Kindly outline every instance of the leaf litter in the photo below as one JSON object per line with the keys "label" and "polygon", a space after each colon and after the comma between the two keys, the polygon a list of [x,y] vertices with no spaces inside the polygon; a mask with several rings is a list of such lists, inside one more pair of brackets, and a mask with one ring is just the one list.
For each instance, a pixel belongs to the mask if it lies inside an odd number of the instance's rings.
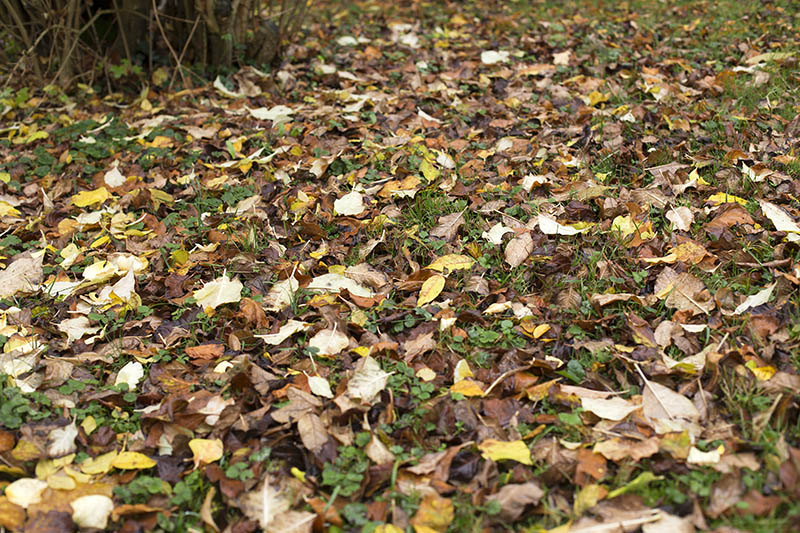
{"label": "leaf litter", "polygon": [[269,82],[249,68],[205,86],[170,94],[157,84],[135,97],[15,86],[0,92],[5,125],[0,140],[0,373],[0,526],[9,530],[298,531],[795,531],[799,519],[800,259],[798,68],[795,2],[759,3],[724,1],[635,6],[617,2],[519,4],[413,3],[413,8],[362,1],[343,8],[327,5]]}

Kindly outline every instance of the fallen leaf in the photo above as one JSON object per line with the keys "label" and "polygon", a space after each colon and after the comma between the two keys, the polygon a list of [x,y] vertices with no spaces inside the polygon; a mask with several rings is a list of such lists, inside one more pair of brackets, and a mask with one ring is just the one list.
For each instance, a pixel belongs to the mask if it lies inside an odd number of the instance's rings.
{"label": "fallen leaf", "polygon": [[224,447],[223,442],[219,439],[210,439],[196,438],[190,440],[188,444],[193,454],[193,460],[195,468],[215,462],[222,458],[224,451]]}
{"label": "fallen leaf", "polygon": [[113,459],[112,464],[114,468],[125,470],[133,470],[148,469],[153,467],[157,464],[153,459],[139,452],[123,451]]}
{"label": "fallen leaf", "polygon": [[349,346],[350,340],[346,334],[336,329],[324,329],[317,332],[308,342],[309,348],[317,348],[316,355],[325,356],[330,356],[338,354]]}
{"label": "fallen leaf", "polygon": [[441,292],[445,285],[445,277],[441,275],[437,274],[425,280],[420,289],[417,303],[417,307],[421,307],[435,300]]}
{"label": "fallen leaf", "polygon": [[133,391],[144,376],[144,368],[142,364],[137,361],[131,361],[124,366],[123,366],[117,374],[115,381],[115,386],[123,383],[127,384],[129,390]]}
{"label": "fallen leaf", "polygon": [[470,269],[475,262],[473,259],[467,256],[458,254],[449,254],[438,258],[432,263],[425,268],[443,273],[446,277],[450,272],[457,270]]}
{"label": "fallen leaf", "polygon": [[272,334],[254,335],[254,337],[261,339],[267,344],[272,345],[277,345],[281,343],[292,335],[299,332],[306,331],[311,328],[311,324],[309,323],[292,319],[282,326],[277,333]]}
{"label": "fallen leaf", "polygon": [[773,283],[755,294],[749,296],[738,306],[736,308],[733,313],[736,315],[740,315],[750,309],[766,304],[769,300],[777,283]]}
{"label": "fallen leaf", "polygon": [[12,263],[7,266],[4,270],[0,271],[0,298],[8,298],[19,293],[31,293],[37,290],[43,278],[43,252],[28,251],[17,255]]}
{"label": "fallen leaf", "polygon": [[203,287],[193,293],[197,305],[204,309],[208,308],[215,309],[219,306],[228,303],[237,303],[241,298],[241,293],[243,286],[241,282],[237,280],[232,280],[225,275],[206,283]]}
{"label": "fallen leaf", "polygon": [[367,356],[360,360],[354,373],[350,378],[347,385],[347,393],[350,398],[360,400],[364,403],[368,404],[372,404],[380,392],[385,389],[388,379],[391,374],[383,371],[377,361],[371,357]]}
{"label": "fallen leaf", "polygon": [[450,500],[434,494],[429,494],[424,496],[416,513],[410,523],[414,528],[416,533],[445,533],[452,522],[454,518],[454,506]]}
{"label": "fallen leaf", "polygon": [[604,419],[618,421],[623,420],[627,415],[640,408],[640,406],[630,401],[617,397],[607,399],[591,398],[581,398],[581,405],[583,409],[591,412],[597,416]]}
{"label": "fallen leaf", "polygon": [[532,465],[531,455],[530,450],[524,441],[520,440],[507,442],[508,441],[500,441],[492,439],[486,439],[478,445],[483,457],[494,461],[507,460],[512,460],[527,465]]}
{"label": "fallen leaf", "polygon": [[505,253],[505,261],[513,268],[521,265],[530,255],[533,251],[534,247],[532,237],[528,231],[516,235],[506,246]]}
{"label": "fallen leaf", "polygon": [[336,214],[346,216],[355,216],[361,214],[365,208],[364,202],[362,194],[356,191],[349,192],[334,202],[334,210]]}
{"label": "fallen leaf", "polygon": [[73,510],[72,517],[74,524],[81,528],[91,528],[103,530],[108,526],[108,519],[114,507],[112,499],[105,495],[93,494],[77,498],[69,503]]}
{"label": "fallen leaf", "polygon": [[7,485],[4,492],[5,496],[9,501],[26,509],[30,506],[41,502],[41,495],[48,486],[47,482],[33,478],[21,478]]}

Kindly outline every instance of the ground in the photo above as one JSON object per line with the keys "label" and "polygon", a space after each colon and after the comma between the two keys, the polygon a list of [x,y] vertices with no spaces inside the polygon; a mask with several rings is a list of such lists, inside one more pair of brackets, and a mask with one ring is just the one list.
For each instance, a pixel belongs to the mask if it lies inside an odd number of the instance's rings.
{"label": "ground", "polygon": [[147,77],[127,64],[111,70],[113,86],[40,87],[8,72],[0,98],[0,255],[0,342],[0,525],[12,531],[68,531],[80,526],[122,531],[414,531],[418,533],[478,531],[796,531],[800,526],[800,303],[799,4],[789,1],[355,2],[317,5],[301,39],[286,50],[282,64],[266,74],[249,66],[188,88],[176,86],[168,63]]}

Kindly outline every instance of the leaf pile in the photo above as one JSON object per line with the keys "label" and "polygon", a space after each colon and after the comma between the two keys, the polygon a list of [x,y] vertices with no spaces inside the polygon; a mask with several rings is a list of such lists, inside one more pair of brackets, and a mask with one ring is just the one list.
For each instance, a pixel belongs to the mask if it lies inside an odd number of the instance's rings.
{"label": "leaf pile", "polygon": [[0,526],[16,531],[67,531],[77,527],[132,531],[567,531],[793,531],[800,518],[800,374],[800,136],[796,2],[711,2],[510,2],[498,4],[355,2],[347,6],[320,6],[321,20],[273,78],[249,67],[201,88],[169,93],[156,81],[137,96],[101,95],[86,87],[69,96],[55,87],[3,89],[0,149],[0,342]]}

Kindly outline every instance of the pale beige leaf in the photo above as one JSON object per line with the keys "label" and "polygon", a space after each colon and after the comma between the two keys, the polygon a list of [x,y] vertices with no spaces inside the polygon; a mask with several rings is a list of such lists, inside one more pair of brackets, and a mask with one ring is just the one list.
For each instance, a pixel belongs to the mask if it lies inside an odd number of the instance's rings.
{"label": "pale beige leaf", "polygon": [[745,301],[740,304],[734,311],[734,315],[739,315],[752,308],[754,308],[767,303],[771,297],[773,290],[777,284],[775,282],[764,289],[755,294],[748,296]]}
{"label": "pale beige leaf", "polygon": [[581,404],[583,409],[591,412],[602,419],[617,421],[622,420],[641,406],[632,402],[618,397],[608,398],[609,399],[587,398],[581,398]]}
{"label": "pale beige leaf", "polygon": [[365,452],[368,458],[378,465],[387,464],[392,464],[395,460],[395,456],[378,437],[378,436],[373,433],[370,441],[365,448]]}
{"label": "pale beige leaf", "polygon": [[688,207],[684,206],[677,207],[674,207],[667,212],[665,216],[672,224],[672,228],[682,231],[689,231],[694,220],[694,215]]}
{"label": "pale beige leaf", "polygon": [[0,272],[0,298],[7,298],[13,296],[18,293],[28,293],[33,292],[37,289],[43,278],[43,252],[39,251],[29,251],[16,255],[13,262]]}
{"label": "pale beige leaf", "polygon": [[123,383],[127,384],[130,391],[135,390],[138,384],[144,376],[144,368],[142,364],[137,361],[131,361],[121,368],[115,380],[115,386]]}
{"label": "pale beige leaf", "polygon": [[11,483],[5,487],[4,494],[9,501],[15,504],[27,509],[29,506],[40,502],[42,493],[48,486],[47,482],[33,478],[21,478]]}
{"label": "pale beige leaf", "polygon": [[307,376],[309,387],[312,393],[318,396],[328,398],[333,398],[334,396],[331,389],[330,384],[326,379],[320,376],[317,375],[313,376]]}
{"label": "pale beige leaf", "polygon": [[359,297],[368,298],[372,297],[374,294],[372,290],[361,285],[352,279],[343,275],[334,273],[329,273],[314,277],[307,287],[308,290],[316,290],[326,292],[337,293],[346,288],[352,294]]}
{"label": "pale beige leaf", "polygon": [[509,484],[504,486],[495,494],[488,496],[487,501],[491,502],[493,501],[498,503],[501,510],[498,517],[508,523],[514,523],[523,513],[528,505],[536,505],[544,495],[544,491],[536,481],[530,481],[522,484]]}
{"label": "pale beige leaf", "polygon": [[346,334],[336,329],[323,329],[316,333],[308,342],[308,346],[312,348],[317,348],[316,355],[327,356],[336,355],[349,346],[350,340]]}
{"label": "pale beige leaf", "polygon": [[311,413],[306,413],[297,420],[297,429],[304,447],[313,453],[319,453],[328,440],[328,435],[325,426],[318,415]]}
{"label": "pale beige leaf", "polygon": [[108,524],[108,519],[114,507],[112,499],[106,495],[96,494],[92,494],[77,498],[70,503],[72,510],[72,518],[75,524],[81,528],[88,528],[104,530]]}
{"label": "pale beige leaf", "polygon": [[512,229],[503,225],[500,221],[492,226],[488,232],[483,232],[482,237],[492,244],[497,245],[502,244],[503,236],[508,233],[513,233]]}
{"label": "pale beige leaf", "polygon": [[786,232],[788,239],[794,242],[800,240],[800,226],[781,208],[767,201],[760,200],[759,203],[764,214],[773,224],[778,231]]}
{"label": "pale beige leaf", "polygon": [[308,330],[311,326],[311,324],[306,322],[291,319],[279,329],[278,333],[268,334],[254,335],[254,337],[261,339],[267,344],[274,345],[278,345],[295,333]]}
{"label": "pale beige leaf", "polygon": [[241,282],[237,280],[232,280],[225,275],[207,283],[200,289],[192,293],[197,305],[204,309],[209,308],[214,309],[219,306],[228,303],[237,303],[241,298],[241,293],[243,286]]}
{"label": "pale beige leaf", "polygon": [[688,420],[698,420],[701,415],[691,400],[665,386],[653,381],[648,380],[644,388],[642,399],[643,414],[648,418],[656,420],[682,418]]}
{"label": "pale beige leaf", "polygon": [[292,301],[296,292],[299,288],[299,282],[293,276],[282,281],[275,283],[270,289],[262,301],[265,310],[279,312],[288,306]]}
{"label": "pale beige leaf", "polygon": [[361,400],[363,403],[372,404],[380,392],[385,389],[390,374],[383,371],[377,361],[371,357],[367,356],[359,361],[355,372],[348,382],[347,389],[347,393],[350,398]]}
{"label": "pale beige leaf", "polygon": [[335,214],[346,216],[356,216],[363,212],[365,208],[364,202],[362,194],[356,191],[349,192],[334,202],[334,210]]}
{"label": "pale beige leaf", "polygon": [[562,235],[569,236],[578,234],[587,231],[589,228],[577,229],[571,226],[563,225],[559,223],[554,219],[544,214],[538,214],[538,224],[539,228],[544,234],[551,235]]}
{"label": "pale beige leaf", "polygon": [[513,238],[507,245],[505,251],[505,260],[512,268],[521,265],[528,257],[532,252],[534,248],[533,241],[531,234],[526,231]]}

